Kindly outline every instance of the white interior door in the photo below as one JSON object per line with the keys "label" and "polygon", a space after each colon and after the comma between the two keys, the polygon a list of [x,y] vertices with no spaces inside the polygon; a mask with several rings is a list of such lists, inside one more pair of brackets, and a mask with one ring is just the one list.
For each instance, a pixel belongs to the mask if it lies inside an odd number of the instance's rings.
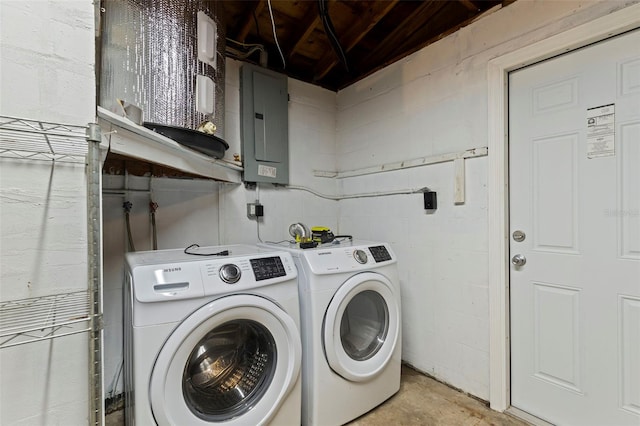
{"label": "white interior door", "polygon": [[[510,282],[511,342],[511,405],[543,419],[559,425],[640,425],[640,30],[625,34],[511,73],[509,77],[509,144],[510,256],[520,255],[521,266],[511,265]],[[518,241],[512,234],[520,230]]]}

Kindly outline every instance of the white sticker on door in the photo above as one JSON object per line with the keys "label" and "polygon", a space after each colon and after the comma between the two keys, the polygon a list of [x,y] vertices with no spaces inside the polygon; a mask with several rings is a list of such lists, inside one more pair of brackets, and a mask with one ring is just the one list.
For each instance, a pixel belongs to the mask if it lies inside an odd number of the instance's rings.
{"label": "white sticker on door", "polygon": [[277,170],[277,168],[263,165],[259,164],[261,165],[258,165],[258,172],[257,172],[259,176],[263,176],[267,177],[276,178]]}
{"label": "white sticker on door", "polygon": [[607,105],[587,109],[587,157],[591,159],[595,158],[611,156],[615,156],[615,103]]}

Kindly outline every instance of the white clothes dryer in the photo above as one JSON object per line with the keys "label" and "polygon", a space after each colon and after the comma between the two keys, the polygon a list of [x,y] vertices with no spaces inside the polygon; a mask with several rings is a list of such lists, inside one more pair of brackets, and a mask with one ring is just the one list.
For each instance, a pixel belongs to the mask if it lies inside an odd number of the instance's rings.
{"label": "white clothes dryer", "polygon": [[[401,370],[401,312],[400,289],[396,258],[388,244],[356,240],[351,242],[331,243],[308,249],[302,249],[293,244],[283,247],[291,253],[298,269],[303,353],[302,370],[302,425],[326,426],[345,424],[374,408],[399,391]],[[283,245],[263,244],[273,249]]]}
{"label": "white clothes dryer", "polygon": [[290,254],[286,252],[260,249],[254,246],[235,245],[191,249],[190,255],[181,250],[167,250],[131,253],[126,255],[125,318],[125,419],[128,425],[296,425],[300,424],[301,384],[300,374],[301,352],[297,282],[297,272]]}

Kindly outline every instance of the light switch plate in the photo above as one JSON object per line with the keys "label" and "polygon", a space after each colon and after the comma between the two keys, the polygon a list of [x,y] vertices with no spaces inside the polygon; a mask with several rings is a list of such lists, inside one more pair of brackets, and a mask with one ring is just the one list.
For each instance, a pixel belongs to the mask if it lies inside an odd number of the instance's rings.
{"label": "light switch plate", "polygon": [[215,111],[215,83],[211,78],[201,75],[197,75],[196,80],[196,110],[201,113],[208,115],[214,115]]}
{"label": "light switch plate", "polygon": [[217,48],[217,25],[204,11],[199,11],[197,14],[197,38],[198,60],[199,60],[210,65],[215,69],[217,65],[217,56],[216,52]]}

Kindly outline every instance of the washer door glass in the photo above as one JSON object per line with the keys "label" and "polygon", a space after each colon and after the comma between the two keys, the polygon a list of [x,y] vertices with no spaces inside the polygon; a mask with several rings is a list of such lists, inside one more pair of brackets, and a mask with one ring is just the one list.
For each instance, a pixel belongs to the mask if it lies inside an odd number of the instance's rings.
{"label": "washer door glass", "polygon": [[342,345],[348,356],[357,361],[367,360],[376,354],[385,342],[389,326],[389,315],[387,305],[383,297],[378,292],[367,290],[356,295],[350,300],[343,313],[340,326],[340,334]]}
{"label": "washer door glass", "polygon": [[195,415],[206,421],[213,422],[221,422],[243,414],[252,408],[268,388],[274,373],[276,362],[276,347],[273,336],[262,324],[249,320],[233,320],[225,323],[213,329],[198,342],[188,358],[183,375],[183,391],[186,403]]}
{"label": "washer door glass", "polygon": [[[178,324],[165,341],[156,358],[148,385],[149,399],[153,416],[159,426],[181,425],[200,426],[219,424],[238,426],[269,424],[298,384],[301,361],[301,348],[300,333],[294,317],[270,300],[257,295],[233,294],[212,301],[194,311]],[[291,289],[295,291],[296,283],[291,283]]]}

